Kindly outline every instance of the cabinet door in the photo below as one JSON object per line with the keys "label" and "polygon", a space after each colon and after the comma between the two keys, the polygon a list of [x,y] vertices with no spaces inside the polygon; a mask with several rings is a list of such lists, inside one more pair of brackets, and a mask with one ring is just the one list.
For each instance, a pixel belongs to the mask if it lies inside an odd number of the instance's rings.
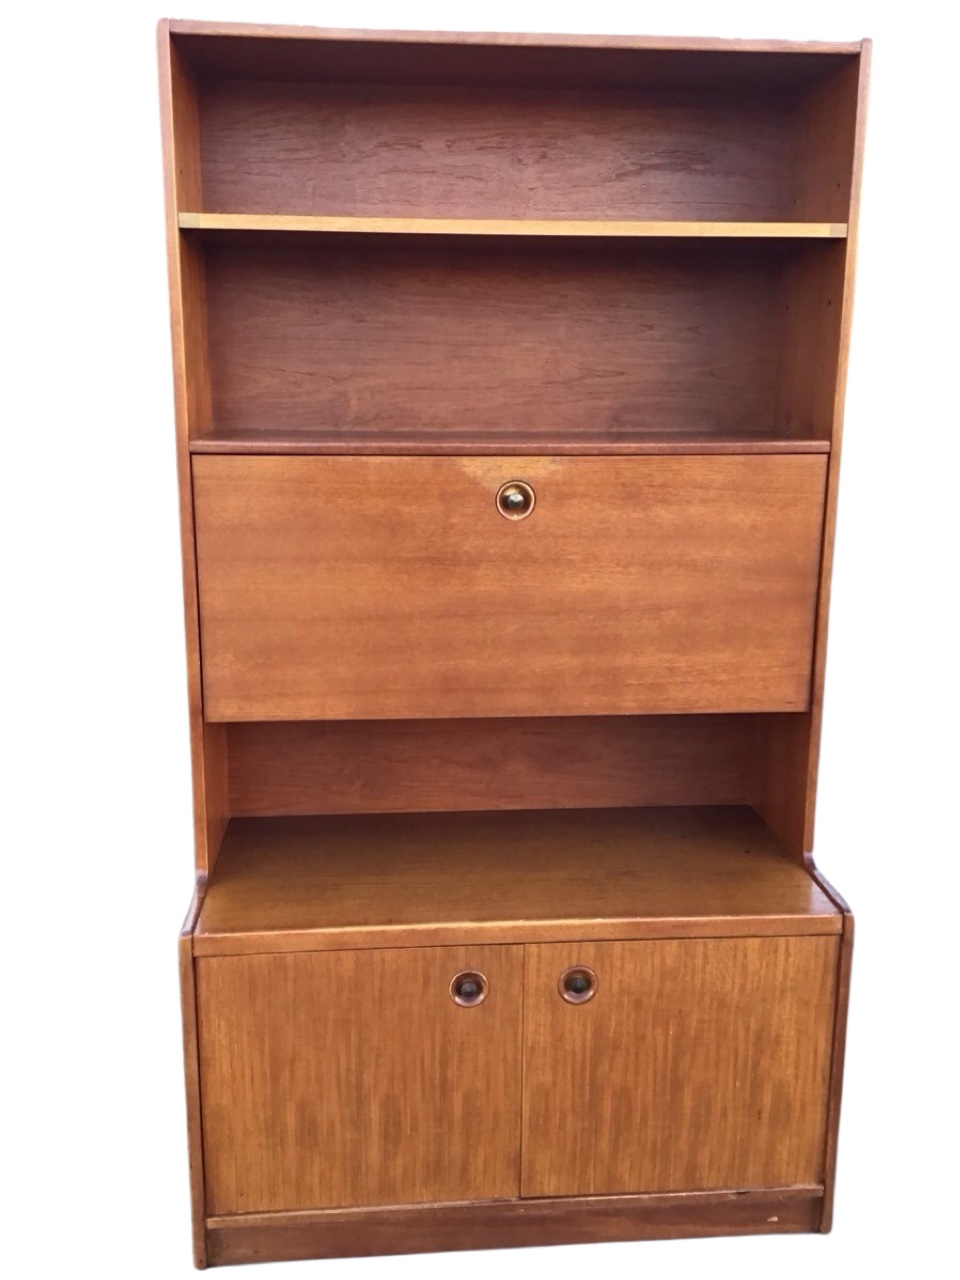
{"label": "cabinet door", "polygon": [[[839,943],[836,937],[774,937],[535,945],[526,947],[522,1194],[528,1197],[758,1188],[822,1183],[827,1100]],[[561,975],[572,965],[586,966],[596,974],[596,994],[582,1003],[567,1003],[557,986]]]}
{"label": "cabinet door", "polygon": [[[217,721],[708,712],[799,711],[808,707],[825,475],[824,456],[759,456],[602,458],[200,457],[193,464],[206,718]],[[500,513],[512,492],[500,487],[516,479],[530,485],[536,502]]]}
{"label": "cabinet door", "polygon": [[[204,1158],[208,1214],[514,1197],[518,1194],[520,1042],[522,947],[493,946],[283,954],[204,958],[197,961]],[[454,1002],[450,981],[465,969],[481,972],[488,984],[486,997],[474,1007]]]}

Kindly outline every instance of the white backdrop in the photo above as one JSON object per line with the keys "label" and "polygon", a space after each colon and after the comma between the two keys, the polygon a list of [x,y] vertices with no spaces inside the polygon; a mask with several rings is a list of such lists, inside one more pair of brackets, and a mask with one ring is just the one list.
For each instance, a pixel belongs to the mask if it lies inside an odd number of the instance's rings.
{"label": "white backdrop", "polygon": [[[4,1257],[11,1275],[163,1278],[191,1274],[175,937],[191,891],[191,818],[154,30],[161,0],[53,6],[5,14],[5,428],[6,670],[3,942],[7,950],[3,1071],[12,1142],[5,1140]],[[182,17],[350,26],[568,31],[876,40],[834,589],[817,838],[817,861],[854,906],[858,923],[834,1234],[295,1264],[259,1269],[257,1276],[324,1274],[334,1280],[520,1277],[545,1266],[561,1278],[600,1268],[609,1276],[733,1277],[945,1274],[956,1216],[955,942],[951,932],[956,886],[957,442],[956,19],[945,4],[876,5],[864,2],[619,4],[489,0],[298,3],[197,0]]]}

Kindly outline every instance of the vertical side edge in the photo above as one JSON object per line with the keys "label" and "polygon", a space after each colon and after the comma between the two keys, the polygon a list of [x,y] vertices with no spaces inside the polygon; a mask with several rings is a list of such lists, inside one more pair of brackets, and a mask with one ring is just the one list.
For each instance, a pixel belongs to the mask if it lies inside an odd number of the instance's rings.
{"label": "vertical side edge", "polygon": [[195,1267],[203,1270],[207,1265],[206,1236],[206,1220],[199,1064],[198,1023],[193,935],[205,892],[205,879],[199,876],[194,895],[180,934],[178,947],[180,976],[188,1141],[193,1248]]}
{"label": "vertical side edge", "polygon": [[[861,56],[850,66],[855,75],[855,98],[852,92],[853,138],[847,240],[842,243],[842,293],[830,401],[817,410],[824,415],[823,432],[831,441],[823,516],[819,589],[814,636],[809,710],[801,713],[757,717],[756,726],[752,803],[792,856],[812,870],[815,808],[824,698],[828,620],[835,533],[845,392],[854,296],[855,271],[869,71],[870,41],[863,41]],[[816,362],[823,363],[822,352]]]}
{"label": "vertical side edge", "polygon": [[820,1233],[828,1233],[832,1228],[845,1051],[854,936],[854,917],[847,904],[818,871],[813,870],[813,878],[842,912],[843,922],[839,957],[833,1040],[829,1086],[824,1168],[824,1190],[819,1226]]}
{"label": "vertical side edge", "polygon": [[204,268],[201,247],[186,243],[178,229],[177,212],[184,204],[200,208],[199,117],[195,84],[171,41],[168,21],[158,24],[158,52],[161,124],[163,148],[167,248],[173,366],[177,458],[193,788],[197,872],[211,872],[228,819],[226,737],[223,727],[203,724],[197,577],[189,440],[210,425],[211,407],[205,324]]}
{"label": "vertical side edge", "polygon": [[813,850],[816,795],[823,713],[828,622],[837,510],[845,400],[854,299],[861,191],[872,42],[864,40],[859,63],[853,159],[840,336],[839,358],[834,399],[832,441],[828,467],[826,504],[823,533],[820,595],[817,614],[809,737],[805,779],[805,803],[803,837],[803,852],[808,855]]}

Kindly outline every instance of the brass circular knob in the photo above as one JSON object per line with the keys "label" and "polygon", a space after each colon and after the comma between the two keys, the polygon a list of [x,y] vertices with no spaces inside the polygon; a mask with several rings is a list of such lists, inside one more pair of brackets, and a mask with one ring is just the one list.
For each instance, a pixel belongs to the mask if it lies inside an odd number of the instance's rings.
{"label": "brass circular knob", "polygon": [[488,991],[488,981],[484,975],[476,971],[462,971],[454,976],[450,985],[450,994],[455,1003],[463,1007],[473,1007],[482,1003],[486,998]]}
{"label": "brass circular knob", "polygon": [[516,521],[522,519],[531,514],[534,508],[536,500],[534,491],[530,485],[523,481],[511,481],[502,485],[498,491],[496,498],[497,509],[505,518]]}
{"label": "brass circular knob", "polygon": [[595,972],[586,966],[571,966],[561,974],[558,983],[558,989],[562,998],[570,1004],[583,1004],[592,999],[597,992],[598,982]]}

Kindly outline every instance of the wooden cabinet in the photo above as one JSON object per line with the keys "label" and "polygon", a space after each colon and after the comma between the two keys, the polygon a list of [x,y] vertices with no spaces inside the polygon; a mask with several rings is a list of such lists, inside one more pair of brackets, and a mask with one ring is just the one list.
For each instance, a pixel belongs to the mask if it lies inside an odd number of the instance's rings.
{"label": "wooden cabinet", "polygon": [[[207,1204],[213,1214],[503,1198],[518,1194],[522,948],[506,946],[224,956],[204,959],[198,963],[197,980],[201,1085],[205,1099],[203,1135]],[[482,974],[487,988],[479,1005],[457,1004],[450,994],[459,974]]]}
{"label": "wooden cabinet", "polygon": [[[826,464],[824,455],[597,458],[326,458],[196,457],[193,464],[205,705],[210,720],[532,715],[548,701],[556,714],[804,710],[808,704]],[[496,496],[515,479],[529,486],[535,505],[526,518],[505,518]]]}
{"label": "wooden cabinet", "polygon": [[850,331],[869,44],[344,32],[163,21],[159,45],[196,852],[196,893],[180,942],[194,1255],[197,1265],[417,1251],[764,1232],[828,1231],[832,1218],[853,917],[813,864],[812,848],[846,360]]}
{"label": "wooden cabinet", "polygon": [[197,992],[207,1203],[214,1214],[541,1197],[817,1186],[821,1184],[840,941],[831,936],[692,938],[596,943],[355,950],[205,957],[197,963]]}
{"label": "wooden cabinet", "polygon": [[[527,946],[525,958],[522,1191],[525,1196],[569,1196],[819,1185],[824,1174],[824,1145],[839,943],[835,937],[810,937],[681,939]],[[559,995],[560,978],[574,965],[587,967],[597,990],[585,1003],[569,1002]]]}

